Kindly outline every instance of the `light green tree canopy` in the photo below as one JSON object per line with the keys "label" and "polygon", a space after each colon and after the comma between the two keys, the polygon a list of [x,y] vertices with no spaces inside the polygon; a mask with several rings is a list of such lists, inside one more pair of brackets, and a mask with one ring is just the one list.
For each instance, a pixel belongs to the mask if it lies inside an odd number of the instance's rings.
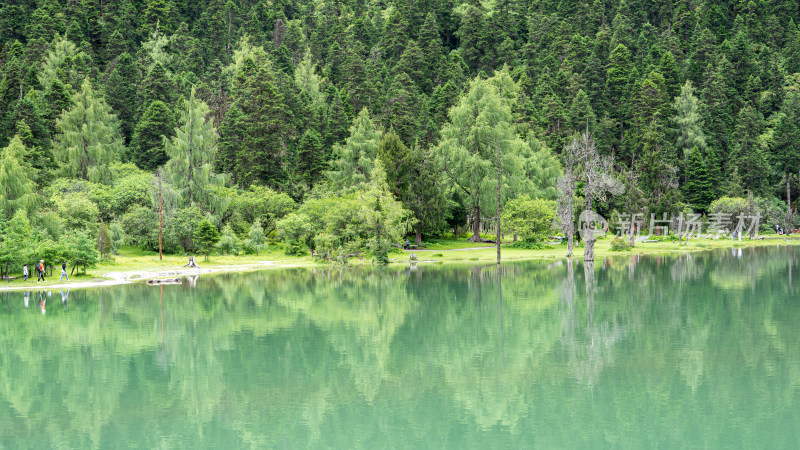
{"label": "light green tree canopy", "polygon": [[328,173],[328,177],[334,187],[339,188],[348,188],[368,180],[377,156],[381,133],[379,129],[370,117],[368,109],[364,108],[355,119],[350,129],[350,135],[344,144],[334,146],[334,152],[336,159],[333,163],[333,169]]}
{"label": "light green tree canopy", "polygon": [[111,182],[111,173],[108,166],[117,161],[123,147],[123,142],[117,118],[102,97],[96,96],[90,82],[87,78],[82,84],[80,92],[73,95],[71,108],[63,112],[57,122],[57,133],[55,137],[54,156],[61,165],[63,174],[70,177],[86,179],[94,182],[107,183]]}
{"label": "light green tree canopy", "polygon": [[[500,152],[501,191],[504,198],[531,191],[531,184],[525,170],[532,155],[530,145],[518,136],[514,128],[513,108],[519,89],[505,69],[488,79],[477,78],[471,82],[469,92],[449,111],[450,121],[443,128],[441,134],[442,138],[436,150],[440,166],[461,192],[466,203],[472,210],[475,224],[479,222],[481,211],[491,211],[497,204],[497,153]],[[478,238],[479,229],[475,226],[473,239]]]}
{"label": "light green tree canopy", "polygon": [[38,201],[35,192],[35,185],[33,178],[35,174],[33,169],[24,163],[26,150],[19,136],[15,136],[0,154],[0,212],[3,216],[3,220],[8,220],[20,209],[32,210]]}
{"label": "light green tree canopy", "polygon": [[215,200],[211,187],[217,184],[221,184],[224,180],[213,172],[213,163],[216,152],[218,135],[211,119],[205,120],[210,108],[197,97],[193,88],[190,97],[185,100],[179,125],[175,130],[175,136],[165,142],[165,152],[170,159],[165,166],[167,175],[178,194],[181,206],[188,206],[197,205],[206,210],[211,210]]}

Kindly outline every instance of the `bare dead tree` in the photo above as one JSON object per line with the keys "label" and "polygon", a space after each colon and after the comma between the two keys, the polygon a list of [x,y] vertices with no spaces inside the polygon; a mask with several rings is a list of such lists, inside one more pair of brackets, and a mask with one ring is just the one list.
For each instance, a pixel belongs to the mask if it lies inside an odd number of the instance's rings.
{"label": "bare dead tree", "polygon": [[557,181],[558,208],[555,220],[558,226],[565,235],[567,239],[567,253],[565,256],[568,258],[572,257],[572,253],[574,237],[574,198],[577,185],[577,177],[572,166],[567,165],[563,175]]}
{"label": "bare dead tree", "polygon": [[[591,212],[594,200],[605,200],[610,195],[617,195],[623,192],[623,185],[612,176],[613,172],[612,160],[599,154],[595,143],[587,131],[573,138],[571,142],[565,146],[564,152],[565,172],[558,182],[559,197],[559,220],[568,240],[568,256],[572,255],[572,241],[574,233],[574,215],[573,200],[578,181],[584,183],[585,210]],[[596,239],[592,231],[584,234],[584,261],[594,261],[594,244]]]}

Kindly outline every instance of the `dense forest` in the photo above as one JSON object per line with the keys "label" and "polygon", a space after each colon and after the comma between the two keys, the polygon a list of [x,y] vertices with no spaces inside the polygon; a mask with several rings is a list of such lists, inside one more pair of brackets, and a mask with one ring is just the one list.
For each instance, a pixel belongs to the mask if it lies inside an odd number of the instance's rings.
{"label": "dense forest", "polygon": [[[104,257],[121,244],[157,249],[159,216],[163,223],[163,245],[166,252],[258,251],[268,239],[281,242],[288,253],[346,254],[365,249],[379,256],[406,236],[430,237],[496,217],[499,203],[509,206],[502,219],[554,216],[558,176],[572,171],[573,158],[564,156],[576,133],[587,133],[620,188],[596,198],[593,207],[608,217],[635,211],[648,213],[709,212],[720,197],[789,222],[800,187],[800,33],[797,1],[606,1],[504,0],[458,3],[447,0],[364,2],[339,1],[185,0],[9,0],[0,9],[0,260],[18,263],[43,255],[93,262],[93,247]],[[542,235],[541,226],[519,223],[512,228],[533,240]],[[569,205],[582,205],[586,185],[577,176]]]}

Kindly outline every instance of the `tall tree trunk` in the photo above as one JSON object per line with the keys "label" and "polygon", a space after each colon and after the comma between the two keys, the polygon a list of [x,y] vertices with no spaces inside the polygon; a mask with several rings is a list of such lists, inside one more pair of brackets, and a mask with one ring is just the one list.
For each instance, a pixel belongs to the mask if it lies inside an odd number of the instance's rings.
{"label": "tall tree trunk", "polygon": [[158,177],[159,189],[159,260],[163,260],[162,247],[162,194],[161,173],[159,168],[159,172],[157,172]]}
{"label": "tall tree trunk", "polygon": [[791,229],[792,219],[791,193],[790,184],[790,174],[788,170],[786,172],[786,183],[787,205],[787,213],[788,223],[785,232]]}
{"label": "tall tree trunk", "polygon": [[474,206],[473,229],[473,236],[469,240],[469,242],[481,242],[481,238],[480,233],[481,229],[480,222],[481,214],[480,210],[480,206]]}
{"label": "tall tree trunk", "polygon": [[420,225],[417,225],[416,230],[416,243],[417,247],[421,247],[421,229]]}
{"label": "tall tree trunk", "polygon": [[[594,248],[595,238],[593,233],[590,227],[583,236],[584,240],[584,261],[594,261]],[[586,210],[591,212],[592,206],[591,196],[587,195],[586,202]],[[592,224],[587,223],[584,225],[588,227]]]}

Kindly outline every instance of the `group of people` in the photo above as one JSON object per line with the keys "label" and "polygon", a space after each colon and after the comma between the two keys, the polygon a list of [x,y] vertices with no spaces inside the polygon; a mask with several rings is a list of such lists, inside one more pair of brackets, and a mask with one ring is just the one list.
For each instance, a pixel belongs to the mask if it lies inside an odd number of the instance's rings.
{"label": "group of people", "polygon": [[[46,281],[45,278],[46,273],[45,268],[44,260],[40,260],[35,266],[35,269],[37,273],[37,283]],[[62,261],[61,268],[61,275],[59,279],[59,283],[65,276],[68,282],[70,281],[69,277],[67,273],[67,265],[66,261]],[[23,276],[25,282],[29,277],[29,271],[28,266],[26,263],[23,267]]]}

